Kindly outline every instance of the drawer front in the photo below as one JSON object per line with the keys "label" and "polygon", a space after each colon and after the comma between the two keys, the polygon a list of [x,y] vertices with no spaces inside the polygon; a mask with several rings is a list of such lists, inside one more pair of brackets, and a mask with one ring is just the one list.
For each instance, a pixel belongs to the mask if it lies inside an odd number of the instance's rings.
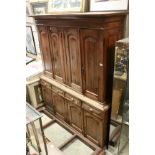
{"label": "drawer front", "polygon": [[58,88],[54,86],[52,86],[52,92],[62,97],[64,97],[64,92]]}
{"label": "drawer front", "polygon": [[68,94],[65,94],[65,99],[70,102],[71,102],[76,105],[81,107],[81,101],[78,99]]}
{"label": "drawer front", "polygon": [[104,113],[102,111],[98,110],[93,107],[90,106],[83,102],[82,104],[82,108],[90,113],[91,113],[102,119],[103,119]]}
{"label": "drawer front", "polygon": [[51,89],[51,84],[43,80],[41,80],[40,84],[41,82],[41,86],[42,85],[50,89]]}

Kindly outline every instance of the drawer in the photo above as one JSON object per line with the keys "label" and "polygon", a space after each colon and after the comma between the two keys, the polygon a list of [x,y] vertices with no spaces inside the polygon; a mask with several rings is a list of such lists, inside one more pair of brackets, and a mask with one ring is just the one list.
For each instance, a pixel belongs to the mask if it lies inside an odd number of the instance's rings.
{"label": "drawer", "polygon": [[64,92],[58,88],[54,86],[52,86],[52,92],[63,97],[64,97]]}
{"label": "drawer", "polygon": [[77,105],[80,106],[81,106],[81,101],[78,99],[74,97],[69,94],[65,94],[65,98],[67,101],[72,102],[72,103]]}
{"label": "drawer", "polygon": [[90,106],[87,104],[83,102],[82,104],[82,108],[88,112],[89,112],[103,119],[104,114],[105,113],[101,111],[96,109],[95,108]]}
{"label": "drawer", "polygon": [[41,86],[42,85],[50,89],[51,89],[51,84],[43,80],[41,80],[40,84],[41,82]]}

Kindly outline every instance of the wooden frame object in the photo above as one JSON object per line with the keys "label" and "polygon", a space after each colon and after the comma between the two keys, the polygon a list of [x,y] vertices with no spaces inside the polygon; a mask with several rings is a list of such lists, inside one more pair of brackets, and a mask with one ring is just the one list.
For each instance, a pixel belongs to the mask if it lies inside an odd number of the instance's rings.
{"label": "wooden frame object", "polygon": [[109,138],[109,145],[114,146],[118,143],[120,137],[121,131],[122,126],[121,123],[117,123],[116,121],[111,120],[110,124],[114,126],[115,126],[115,128],[111,134]]}
{"label": "wooden frame object", "polygon": [[32,30],[32,27],[30,26],[26,26],[26,50],[29,54],[30,53],[34,55],[37,55],[36,49],[35,42]]}
{"label": "wooden frame object", "polygon": [[[76,138],[77,138],[88,146],[93,150],[95,151],[90,155],[99,155],[100,152],[103,151],[101,148],[94,144],[86,138],[84,137],[71,127],[69,126],[65,123],[61,121],[51,114],[45,109],[46,110],[41,110],[41,112],[42,112],[48,116],[49,117],[53,119],[48,123],[43,126],[44,129],[48,127],[54,123],[56,122],[57,123],[68,131],[73,134],[73,136],[64,142],[59,148],[61,150]],[[49,141],[48,138],[47,140]]]}
{"label": "wooden frame object", "polygon": [[[30,140],[31,145],[36,151],[40,152],[41,151],[40,148],[38,141],[38,140],[34,135],[33,138],[34,136],[33,140],[31,137]],[[27,126],[27,131],[29,132],[27,132],[29,136],[30,137],[35,134],[35,129],[32,127],[34,127],[34,123],[29,124]]]}
{"label": "wooden frame object", "polygon": [[56,13],[61,12],[84,12],[88,11],[89,3],[89,1],[87,0],[49,0],[48,5],[48,10],[49,14],[51,12],[58,12]]}
{"label": "wooden frame object", "polygon": [[124,10],[128,10],[128,0],[91,0],[90,3],[90,11],[113,11]]}
{"label": "wooden frame object", "polygon": [[31,3],[32,10],[34,15],[45,14],[47,14],[47,4],[49,3],[45,2],[33,2],[35,3]]}
{"label": "wooden frame object", "polygon": [[42,95],[41,84],[34,86],[34,92],[35,90],[36,99],[38,104],[39,105],[37,106],[42,105],[43,101]]}

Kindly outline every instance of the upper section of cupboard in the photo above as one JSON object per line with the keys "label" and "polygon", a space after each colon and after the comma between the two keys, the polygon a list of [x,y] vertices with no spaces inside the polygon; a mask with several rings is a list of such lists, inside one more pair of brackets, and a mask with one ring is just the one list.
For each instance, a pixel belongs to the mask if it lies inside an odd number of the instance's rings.
{"label": "upper section of cupboard", "polygon": [[111,95],[113,72],[113,61],[115,41],[123,38],[123,34],[124,22],[126,13],[116,12],[118,13],[81,13],[67,14],[59,15],[61,14],[54,15],[34,16],[37,26],[39,35],[40,47],[42,52],[42,56],[44,64],[44,72],[47,77],[55,79],[55,80],[68,86],[76,91],[81,93],[90,98],[98,101],[103,102],[111,99]]}

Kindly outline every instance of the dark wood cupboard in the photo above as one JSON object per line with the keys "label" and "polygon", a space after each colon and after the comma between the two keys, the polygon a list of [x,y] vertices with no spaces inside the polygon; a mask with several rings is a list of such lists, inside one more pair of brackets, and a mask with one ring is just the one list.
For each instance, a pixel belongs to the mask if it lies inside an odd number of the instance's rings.
{"label": "dark wood cupboard", "polygon": [[35,21],[38,29],[42,57],[44,64],[44,73],[42,79],[48,81],[51,85],[51,89],[43,84],[42,83],[43,97],[46,105],[51,106],[56,116],[70,125],[89,139],[101,147],[103,147],[107,144],[108,136],[108,123],[110,118],[108,114],[109,108],[105,109],[111,101],[112,95],[112,87],[114,55],[115,42],[119,39],[123,38],[123,31],[125,18],[127,13],[125,12],[112,12],[114,13],[105,12],[103,13],[83,13],[44,15],[38,15],[34,16]]}

